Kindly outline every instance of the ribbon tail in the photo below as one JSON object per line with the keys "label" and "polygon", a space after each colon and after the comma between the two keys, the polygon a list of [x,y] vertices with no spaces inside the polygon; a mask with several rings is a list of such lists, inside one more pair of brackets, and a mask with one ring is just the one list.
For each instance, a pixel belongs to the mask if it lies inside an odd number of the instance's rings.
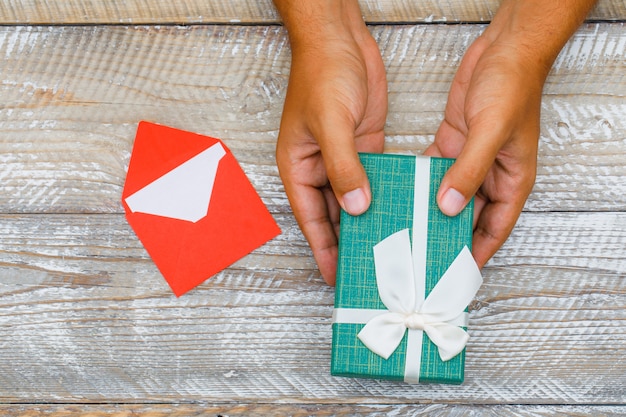
{"label": "ribbon tail", "polygon": [[369,350],[387,360],[397,348],[406,332],[406,328],[403,323],[403,319],[399,314],[393,313],[388,313],[373,318],[365,325],[359,333],[358,337],[365,345]]}
{"label": "ribbon tail", "polygon": [[453,358],[463,351],[469,339],[469,337],[466,331],[459,327],[451,325],[447,323],[437,323],[427,325],[424,330],[432,342],[438,347],[439,355],[444,362]]}

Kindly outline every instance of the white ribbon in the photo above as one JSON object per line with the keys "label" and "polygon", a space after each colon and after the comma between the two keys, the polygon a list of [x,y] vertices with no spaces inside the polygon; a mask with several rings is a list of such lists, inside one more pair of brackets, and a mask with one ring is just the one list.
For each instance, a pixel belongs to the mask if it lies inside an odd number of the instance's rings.
{"label": "white ribbon", "polygon": [[[334,310],[333,321],[337,323],[357,323],[366,324],[357,336],[372,351],[386,360],[395,351],[408,329],[408,336],[404,380],[411,383],[419,383],[423,333],[437,346],[441,359],[446,362],[459,354],[464,348],[469,338],[468,334],[460,326],[466,327],[468,319],[464,310],[474,297],[482,283],[482,276],[467,246],[463,248],[425,300],[426,234],[422,234],[427,217],[423,215],[424,206],[423,195],[415,203],[417,212],[414,217],[413,246],[410,241],[408,228],[393,234],[374,246],[376,280],[380,297],[387,310],[338,308]],[[429,184],[429,161],[427,174],[423,163],[416,168],[416,187],[425,180],[417,176],[428,175],[426,184]]]}

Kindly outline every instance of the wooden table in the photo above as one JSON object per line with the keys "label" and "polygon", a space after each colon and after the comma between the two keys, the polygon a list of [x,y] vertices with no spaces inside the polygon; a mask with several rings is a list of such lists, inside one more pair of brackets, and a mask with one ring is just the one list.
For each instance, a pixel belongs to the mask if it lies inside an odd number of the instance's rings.
{"label": "wooden table", "polygon": [[[1,0],[0,5],[0,230],[0,415],[152,416],[395,415],[431,416],[490,415],[550,416],[561,415],[626,415],[626,25],[626,5],[623,0],[602,0],[560,55],[548,79],[543,100],[539,166],[536,186],[510,239],[484,270],[485,283],[471,306],[471,338],[467,350],[466,382],[462,386],[420,385],[331,377],[329,369],[333,289],[322,283],[309,250],[293,218],[276,169],[273,155],[289,69],[290,52],[284,31],[269,0],[37,0]],[[183,297],[175,298],[125,220],[120,199],[136,127],[143,119],[222,138],[234,153],[283,230],[282,235]],[[493,16],[499,3],[494,0],[409,1],[364,0],[361,5],[388,67],[390,98],[386,151],[420,153],[431,141],[442,116],[449,84],[464,52]]]}

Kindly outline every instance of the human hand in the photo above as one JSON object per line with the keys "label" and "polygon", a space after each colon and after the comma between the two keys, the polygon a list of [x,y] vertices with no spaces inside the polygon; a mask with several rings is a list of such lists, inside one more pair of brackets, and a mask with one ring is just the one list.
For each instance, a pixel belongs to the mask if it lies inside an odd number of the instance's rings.
{"label": "human hand", "polygon": [[[371,196],[368,180],[356,152],[382,152],[384,143],[384,127],[387,111],[387,88],[385,70],[377,45],[363,22],[357,2],[332,0],[333,7],[338,8],[313,19],[317,27],[313,30],[306,30],[306,24],[316,12],[309,10],[303,13],[309,20],[296,22],[285,19],[289,31],[292,51],[292,64],[276,151],[277,166],[296,219],[310,246],[324,280],[334,286],[337,260],[340,206],[350,214],[359,215],[369,207]],[[280,13],[284,16],[296,8],[315,7],[307,2],[300,2]]]}
{"label": "human hand", "polygon": [[475,193],[473,253],[477,263],[481,268],[506,240],[515,225],[534,183],[535,178],[542,83],[517,66],[515,55],[507,52],[505,47],[490,44],[484,39],[478,39],[468,50],[458,70],[450,90],[444,119],[437,132],[433,144],[425,151],[427,155],[458,158],[443,179],[437,197],[440,208],[446,215],[456,215]]}
{"label": "human hand", "polygon": [[452,216],[458,214],[475,193],[473,254],[479,267],[483,266],[503,244],[511,232],[533,187],[536,170],[542,88],[552,63],[563,45],[587,13],[594,1],[569,0],[558,5],[534,0],[520,2],[505,0],[492,23],[467,51],[451,85],[444,119],[435,136],[434,142],[424,153],[434,156],[458,158],[442,181],[436,198],[442,212]]}

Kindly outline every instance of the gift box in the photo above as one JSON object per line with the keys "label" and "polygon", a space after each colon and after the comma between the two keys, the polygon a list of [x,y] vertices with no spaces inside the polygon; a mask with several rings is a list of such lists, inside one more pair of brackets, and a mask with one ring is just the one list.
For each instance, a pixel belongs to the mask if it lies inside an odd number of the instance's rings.
{"label": "gift box", "polygon": [[450,159],[383,154],[361,154],[360,158],[369,179],[372,192],[372,202],[368,212],[355,217],[342,212],[341,217],[331,359],[331,374],[337,376],[379,378],[409,382],[460,384],[464,378],[465,346],[467,342],[467,307],[483,281],[471,253],[473,201],[456,217],[448,217],[439,210],[435,198],[442,178],[454,161]]}

